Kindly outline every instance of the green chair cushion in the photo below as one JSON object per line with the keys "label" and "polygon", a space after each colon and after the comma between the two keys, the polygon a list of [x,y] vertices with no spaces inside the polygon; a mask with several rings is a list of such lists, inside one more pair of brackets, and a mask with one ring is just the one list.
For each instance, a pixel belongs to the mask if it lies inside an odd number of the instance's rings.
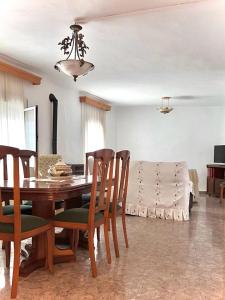
{"label": "green chair cushion", "polygon": [[24,205],[28,205],[32,206],[32,201],[26,200],[24,201],[23,199],[23,203]]}
{"label": "green chair cushion", "polygon": [[[27,215],[21,215],[21,232],[24,232],[32,230],[48,224],[48,221],[40,217]],[[14,224],[2,223],[0,223],[0,232],[3,233],[13,233],[14,231]]]}
{"label": "green chair cushion", "polygon": [[91,202],[88,202],[83,205],[82,204],[82,208],[89,209],[90,203]]}
{"label": "green chair cushion", "polygon": [[[82,223],[88,223],[88,220],[89,210],[81,207],[82,208],[74,208],[66,210],[56,215],[55,214],[54,220],[59,221],[65,222]],[[96,213],[95,216],[95,221],[97,221],[103,218],[103,215],[100,213]]]}
{"label": "green chair cushion", "polygon": [[[83,205],[82,208],[90,209],[89,208],[90,203],[87,203]],[[110,202],[109,211],[109,213],[112,213],[112,202]],[[117,205],[117,211],[121,210],[122,209],[120,205]]]}
{"label": "green chair cushion", "polygon": [[[112,202],[110,202],[109,211],[111,214],[112,212]],[[121,206],[117,204],[117,208],[116,206],[117,211],[119,211],[123,208]]]}
{"label": "green chair cushion", "polygon": [[[32,206],[30,205],[20,205],[21,210],[21,214],[28,215],[32,215]],[[12,205],[7,205],[3,207],[3,214],[6,215],[10,215],[14,214],[14,206]]]}
{"label": "green chair cushion", "polygon": [[82,194],[82,207],[90,202],[91,194],[89,193],[87,194]]}

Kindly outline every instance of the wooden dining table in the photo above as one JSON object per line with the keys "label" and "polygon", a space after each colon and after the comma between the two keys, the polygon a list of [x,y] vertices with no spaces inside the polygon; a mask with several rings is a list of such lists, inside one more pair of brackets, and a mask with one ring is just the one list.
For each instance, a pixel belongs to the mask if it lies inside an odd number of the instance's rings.
{"label": "wooden dining table", "polygon": [[[81,195],[84,193],[89,193],[91,190],[92,176],[72,176],[68,178],[52,178],[48,179],[30,178],[24,179],[20,181],[20,190],[21,200],[27,200],[32,201],[32,214],[46,219],[51,220],[55,214],[55,202],[58,200],[64,200],[65,206],[66,209],[81,206]],[[29,256],[21,262],[20,269],[20,276],[28,276],[31,272],[45,265],[45,255],[46,243],[44,235],[40,235],[33,238]],[[63,249],[56,245],[60,243],[68,244],[68,241],[72,235],[71,231],[66,230],[59,235],[54,245],[53,250],[54,263],[63,262],[67,262],[75,259],[74,253],[71,248],[65,249],[64,244]],[[0,180],[0,186],[3,200],[9,200],[13,199],[13,180]]]}

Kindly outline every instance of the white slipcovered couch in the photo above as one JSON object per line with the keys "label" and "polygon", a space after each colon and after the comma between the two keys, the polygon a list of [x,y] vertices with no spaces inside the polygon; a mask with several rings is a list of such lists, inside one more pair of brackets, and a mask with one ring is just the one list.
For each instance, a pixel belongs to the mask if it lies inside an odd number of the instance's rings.
{"label": "white slipcovered couch", "polygon": [[133,161],[130,165],[130,169],[127,198],[126,211],[127,214],[136,215],[144,217],[160,218],[164,219],[181,220],[189,220],[189,203],[190,193],[192,190],[192,184],[189,178],[188,168],[186,162],[159,162],[137,161]]}

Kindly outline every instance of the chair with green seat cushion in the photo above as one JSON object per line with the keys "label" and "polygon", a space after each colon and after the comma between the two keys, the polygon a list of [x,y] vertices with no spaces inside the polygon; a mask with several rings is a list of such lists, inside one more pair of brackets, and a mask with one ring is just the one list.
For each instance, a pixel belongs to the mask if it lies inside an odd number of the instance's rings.
{"label": "chair with green seat cushion", "polygon": [[[93,173],[93,166],[94,156],[94,152],[89,152],[85,153],[85,176],[92,175]],[[87,194],[82,194],[82,206],[85,205],[85,204],[90,202],[91,194],[92,193],[85,193]]]}
{"label": "chair with green seat cushion", "polygon": [[[111,219],[112,226],[112,230],[114,246],[116,257],[119,257],[119,249],[118,244],[116,223],[117,215],[120,214],[122,215],[122,219],[123,231],[126,247],[128,249],[128,241],[126,227],[125,214],[126,202],[128,182],[129,171],[130,153],[127,149],[116,153],[116,167],[114,181],[113,199],[109,206],[109,219]],[[100,231],[97,227],[97,237],[100,241]],[[88,202],[82,206],[88,208]]]}
{"label": "chair with green seat cushion", "polygon": [[[37,169],[37,153],[33,151],[27,150],[19,150],[19,157],[21,161],[22,165],[23,172],[24,178],[29,178],[30,176],[30,161],[33,156],[35,161],[34,175],[37,176],[38,176]],[[32,201],[25,201],[21,206],[21,214],[32,215]],[[5,215],[10,214],[10,215],[14,213],[13,205],[5,205],[5,207],[3,207],[3,214]],[[6,163],[7,165],[7,160]],[[7,168],[6,171],[7,173]]]}
{"label": "chair with green seat cushion", "polygon": [[[34,159],[35,164],[34,167],[34,172],[33,172],[35,177],[38,177],[38,157],[37,152],[29,150],[20,150],[19,156],[22,163],[23,171],[24,178],[28,178],[31,176],[30,169],[31,171],[31,167],[30,167],[32,156]],[[29,201],[23,200],[23,205],[21,205],[21,213],[24,214],[32,215],[32,201]],[[23,207],[25,206],[28,206],[28,208]]]}
{"label": "chair with green seat cushion", "polygon": [[[31,177],[30,176],[30,161],[31,157],[34,157],[35,161],[35,176],[37,176],[37,153],[33,151],[27,150],[18,150],[20,151],[19,156],[20,160],[21,160],[24,177],[25,178]],[[21,213],[31,215],[32,213],[32,205],[31,201],[27,201],[21,207]],[[7,158],[6,156],[1,158],[0,157],[0,161],[3,160],[3,166],[4,166],[3,170],[3,174],[4,180],[7,180],[8,178]],[[9,205],[9,206],[11,206],[10,207],[6,209],[6,214],[13,214],[13,210],[12,205],[10,205],[9,204],[9,200],[8,200],[6,201],[5,202],[5,207]],[[27,207],[23,207],[26,205],[27,205]]]}
{"label": "chair with green seat cushion", "polygon": [[128,240],[126,226],[126,219],[125,217],[126,201],[128,184],[130,153],[127,149],[116,153],[116,164],[114,181],[114,185],[113,198],[110,209],[109,218],[112,224],[112,230],[114,246],[116,257],[119,257],[119,251],[117,235],[117,228],[116,224],[118,212],[121,212],[124,238],[126,247],[128,249]]}
{"label": "chair with green seat cushion", "polygon": [[[90,205],[89,209],[83,208],[77,208],[65,210],[64,212],[57,214],[52,222],[52,224],[56,227],[72,229],[77,233],[81,230],[88,232],[88,244],[92,275],[93,277],[97,277],[97,271],[95,259],[94,246],[94,234],[95,228],[99,227],[100,225],[104,225],[104,229],[105,243],[108,263],[111,263],[111,258],[109,242],[108,229],[108,223],[109,205],[111,194],[112,181],[113,167],[114,155],[114,151],[110,149],[102,149],[94,152],[94,166],[93,171],[91,192]],[[101,168],[101,179],[98,175],[99,167]],[[98,193],[98,202],[97,199],[97,191]],[[76,244],[75,247],[76,250]]]}
{"label": "chair with green seat cushion", "polygon": [[19,149],[12,147],[4,146],[0,145],[0,159],[6,156],[11,156],[13,159],[13,186],[9,187],[13,192],[13,196],[14,204],[13,208],[14,214],[11,215],[9,214],[4,215],[3,209],[8,209],[2,205],[2,201],[1,188],[0,191],[0,240],[5,241],[6,267],[9,267],[10,263],[11,243],[12,241],[14,244],[14,255],[13,272],[12,279],[11,298],[16,298],[17,294],[17,288],[19,275],[21,242],[23,240],[41,234],[46,234],[47,241],[46,254],[46,262],[51,272],[53,267],[53,250],[52,227],[50,223],[46,220],[42,218],[34,216],[25,215],[21,215],[20,211],[21,211],[20,189],[19,182],[20,182],[19,173]]}

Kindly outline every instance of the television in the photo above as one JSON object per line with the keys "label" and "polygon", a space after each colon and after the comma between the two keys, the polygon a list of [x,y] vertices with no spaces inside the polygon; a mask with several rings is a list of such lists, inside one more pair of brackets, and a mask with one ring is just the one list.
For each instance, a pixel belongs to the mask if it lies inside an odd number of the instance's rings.
{"label": "television", "polygon": [[214,148],[214,162],[217,163],[225,163],[225,145],[215,145]]}

